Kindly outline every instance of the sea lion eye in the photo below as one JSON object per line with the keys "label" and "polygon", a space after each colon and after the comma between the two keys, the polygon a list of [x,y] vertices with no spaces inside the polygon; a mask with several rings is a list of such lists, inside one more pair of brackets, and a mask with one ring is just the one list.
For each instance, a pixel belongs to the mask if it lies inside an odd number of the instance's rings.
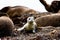
{"label": "sea lion eye", "polygon": [[29,19],[30,21],[30,18]]}

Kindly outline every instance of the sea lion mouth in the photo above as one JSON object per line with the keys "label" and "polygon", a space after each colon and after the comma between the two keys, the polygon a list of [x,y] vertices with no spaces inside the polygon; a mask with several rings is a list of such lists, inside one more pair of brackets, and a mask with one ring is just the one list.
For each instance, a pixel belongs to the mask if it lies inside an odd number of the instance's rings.
{"label": "sea lion mouth", "polygon": [[33,23],[33,21],[28,22],[31,23]]}

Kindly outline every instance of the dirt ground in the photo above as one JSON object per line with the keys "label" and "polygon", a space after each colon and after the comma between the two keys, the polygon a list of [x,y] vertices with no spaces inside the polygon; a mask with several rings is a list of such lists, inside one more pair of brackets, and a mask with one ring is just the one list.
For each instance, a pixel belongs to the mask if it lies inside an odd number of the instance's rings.
{"label": "dirt ground", "polygon": [[[40,28],[39,27],[36,33],[27,33],[23,31],[23,32],[17,32],[17,34],[15,36],[9,36],[9,37],[1,37],[0,40],[60,40],[60,27],[46,26],[46,27],[40,27]],[[25,16],[21,17],[22,20],[20,20],[20,18],[19,18],[19,21],[17,21],[23,23],[23,20],[26,20],[24,19]],[[38,15],[36,15],[36,17],[40,17],[41,15],[48,15],[48,14],[41,14],[40,15],[38,14]],[[22,26],[23,24],[19,25],[19,24],[16,24],[17,27],[16,28],[18,28],[19,26]],[[14,19],[16,21],[16,20]],[[35,16],[35,15],[34,15]],[[22,18],[23,18],[23,19]],[[24,21],[25,22],[25,21]],[[18,25],[18,26],[17,25]]]}
{"label": "dirt ground", "polygon": [[0,38],[0,40],[60,40],[60,27],[57,27],[47,26],[45,27],[40,27],[36,33],[28,33],[24,32],[20,33],[22,32],[17,33],[18,35],[17,36],[9,37],[4,37]]}

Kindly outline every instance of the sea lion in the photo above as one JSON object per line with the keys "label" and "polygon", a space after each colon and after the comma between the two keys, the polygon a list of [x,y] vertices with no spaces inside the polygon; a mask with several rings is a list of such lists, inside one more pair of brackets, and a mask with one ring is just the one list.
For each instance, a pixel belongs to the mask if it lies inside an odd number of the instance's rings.
{"label": "sea lion", "polygon": [[56,14],[52,14],[39,17],[35,19],[35,23],[36,22],[38,27],[45,26],[52,26],[57,27],[55,26],[60,26],[60,14],[58,13]]}
{"label": "sea lion", "polygon": [[8,17],[4,16],[1,16],[0,19],[0,37],[11,36],[12,33],[14,28],[14,24],[12,20]]}
{"label": "sea lion", "polygon": [[23,31],[21,30],[32,31],[34,34],[36,31],[36,26],[37,26],[34,20],[34,17],[29,17],[27,18],[27,22],[22,28],[18,28],[17,31]]}

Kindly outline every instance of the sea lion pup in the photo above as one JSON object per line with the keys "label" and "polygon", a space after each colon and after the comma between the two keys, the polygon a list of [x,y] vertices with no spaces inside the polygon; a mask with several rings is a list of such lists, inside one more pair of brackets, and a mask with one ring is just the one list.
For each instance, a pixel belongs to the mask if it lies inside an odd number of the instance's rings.
{"label": "sea lion pup", "polygon": [[12,32],[13,32],[14,24],[12,20],[8,17],[4,16],[1,16],[0,19],[0,37],[11,36]]}
{"label": "sea lion pup", "polygon": [[54,14],[42,16],[38,18],[35,19],[35,21],[38,27],[45,26],[54,26],[55,27],[60,26],[60,14],[58,13],[56,14]]}
{"label": "sea lion pup", "polygon": [[27,18],[27,22],[22,28],[18,28],[17,31],[23,31],[21,30],[32,31],[33,33],[37,32],[34,30],[36,30],[36,26],[37,26],[34,20],[34,17],[29,17]]}

